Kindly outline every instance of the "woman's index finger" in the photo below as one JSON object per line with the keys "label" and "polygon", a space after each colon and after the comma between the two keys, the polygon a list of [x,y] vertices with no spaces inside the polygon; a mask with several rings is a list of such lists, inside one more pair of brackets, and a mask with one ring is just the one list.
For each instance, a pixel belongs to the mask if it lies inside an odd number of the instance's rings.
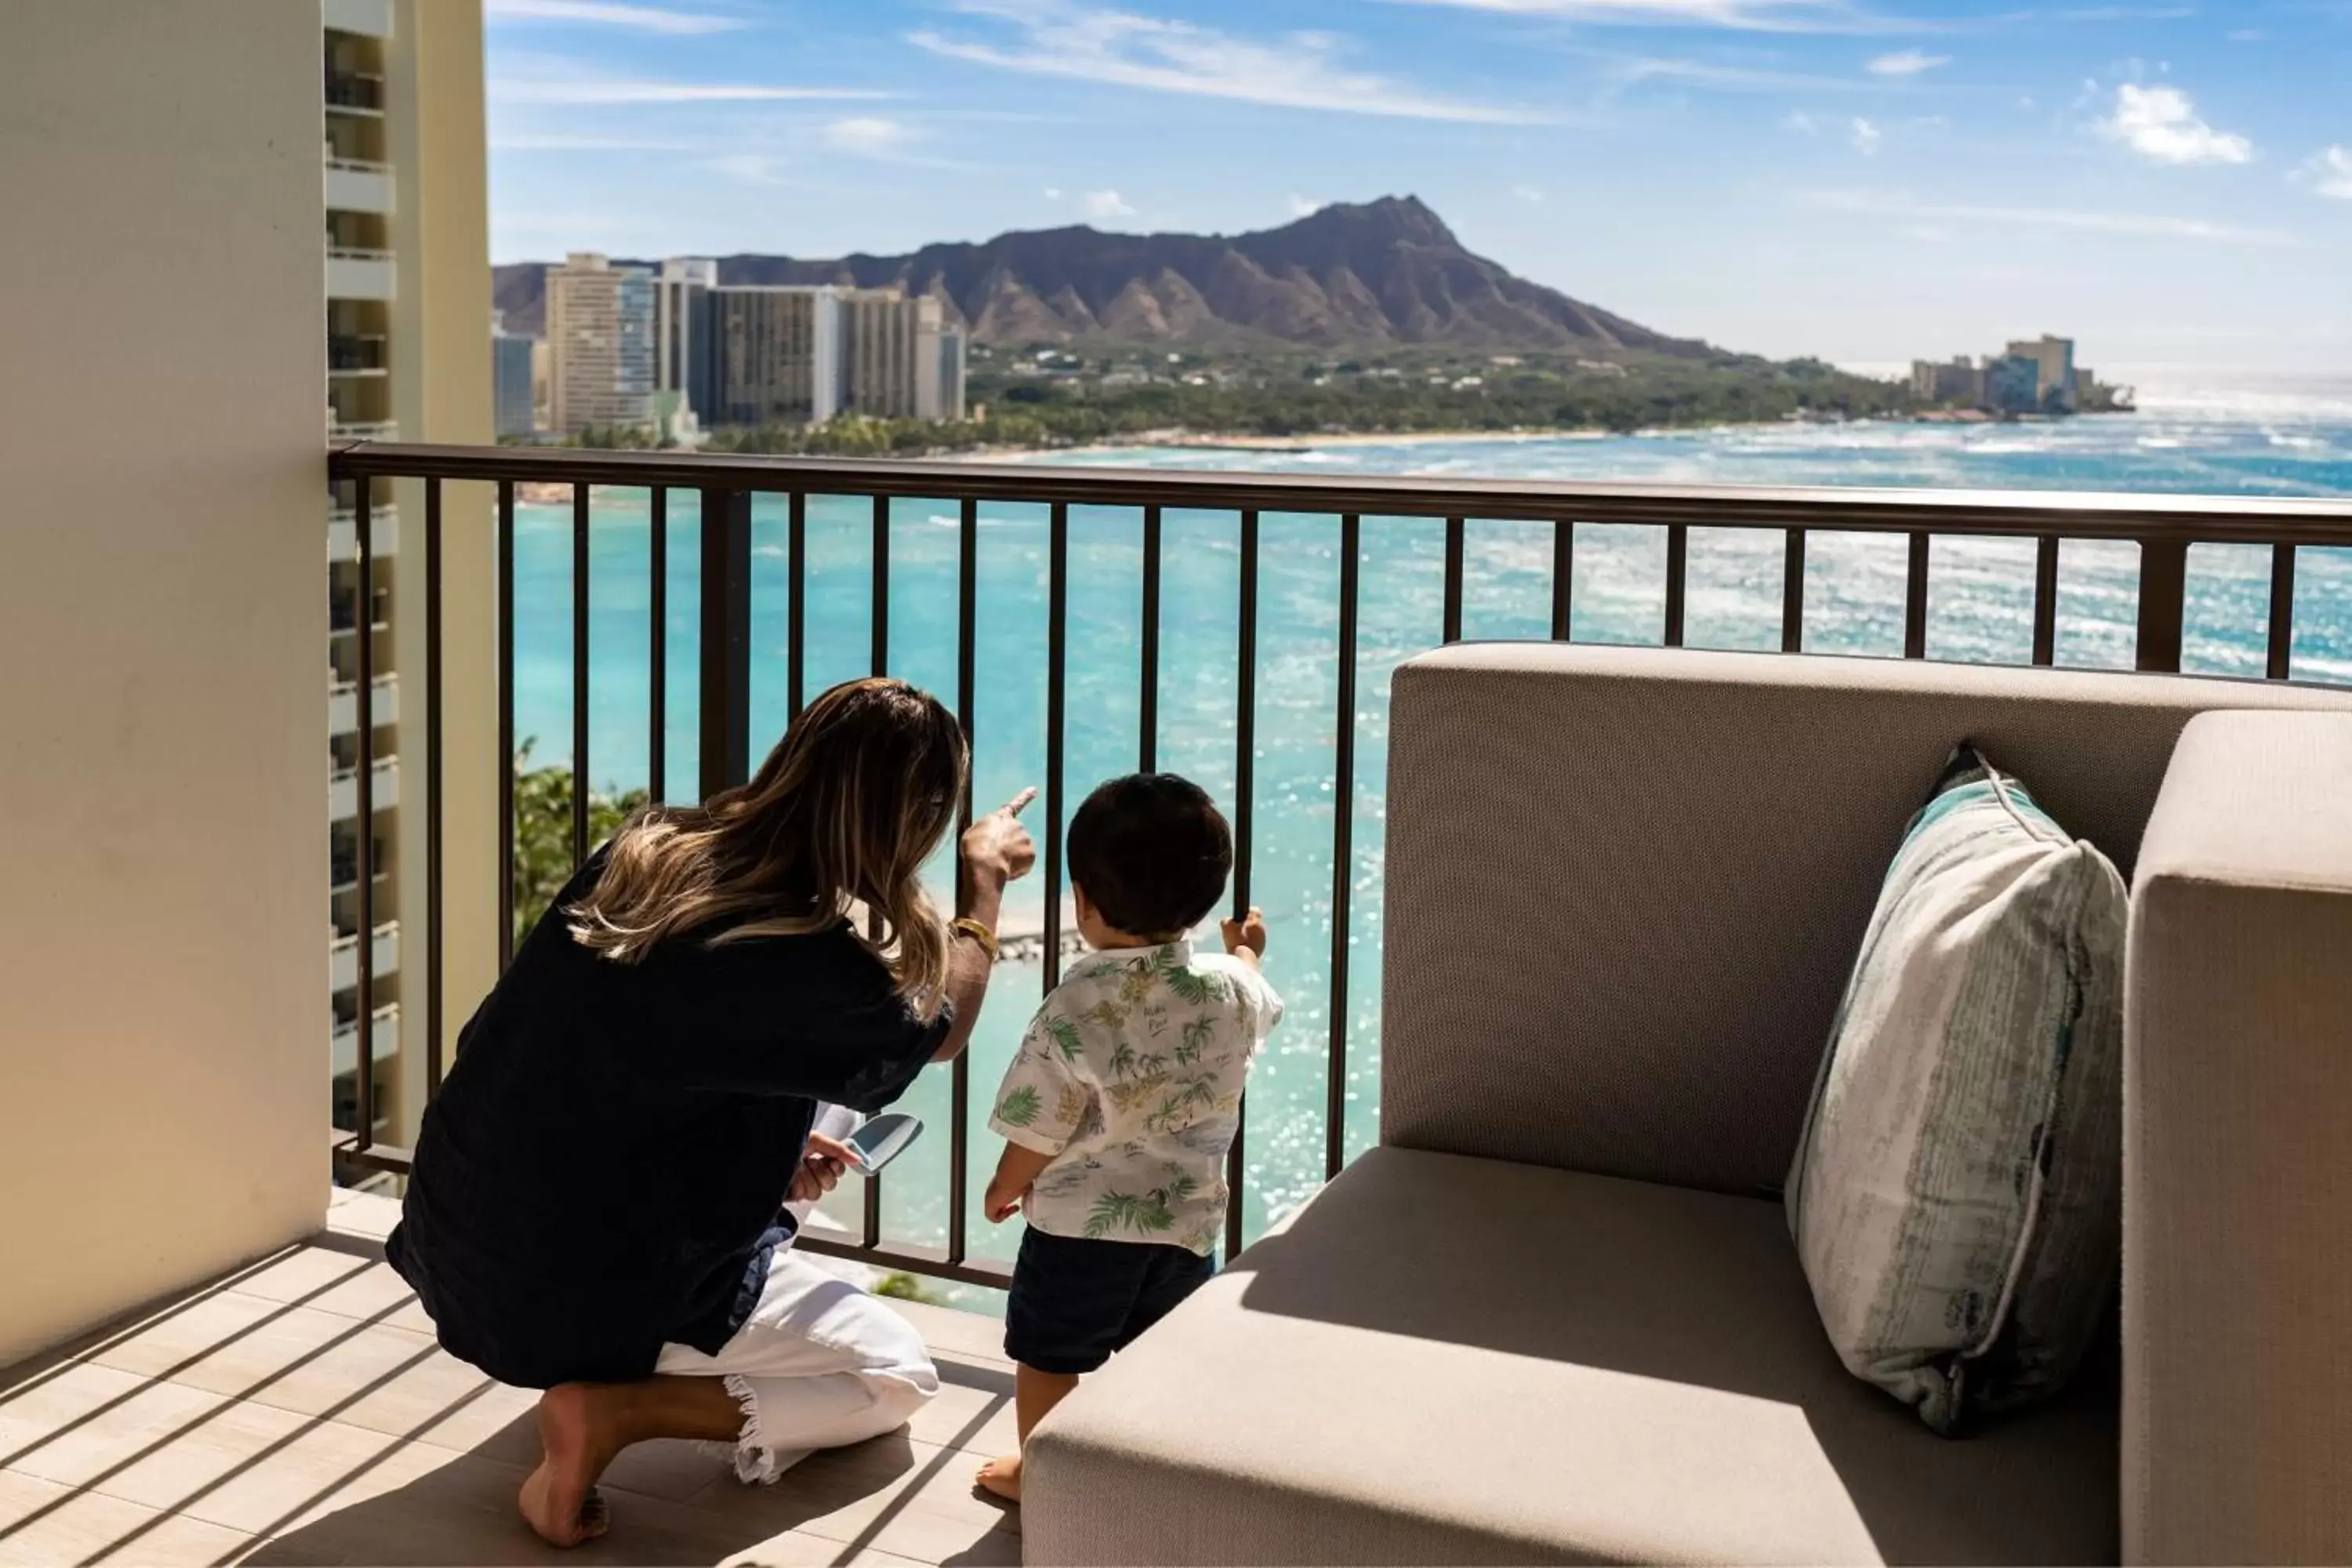
{"label": "woman's index finger", "polygon": [[1035,786],[1028,786],[1020,791],[1000,809],[1005,816],[1016,817],[1034,800],[1039,792]]}

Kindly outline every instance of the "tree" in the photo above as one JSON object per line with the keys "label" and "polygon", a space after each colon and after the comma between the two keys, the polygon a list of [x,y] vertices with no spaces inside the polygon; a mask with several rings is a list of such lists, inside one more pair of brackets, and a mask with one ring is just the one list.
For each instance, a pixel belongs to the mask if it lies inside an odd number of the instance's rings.
{"label": "tree", "polygon": [[[572,778],[570,767],[562,765],[531,766],[535,737],[524,740],[514,757],[514,937],[519,945],[572,876]],[[642,787],[614,797],[591,791],[588,798],[590,847],[610,838],[632,815],[647,805],[648,795]]]}

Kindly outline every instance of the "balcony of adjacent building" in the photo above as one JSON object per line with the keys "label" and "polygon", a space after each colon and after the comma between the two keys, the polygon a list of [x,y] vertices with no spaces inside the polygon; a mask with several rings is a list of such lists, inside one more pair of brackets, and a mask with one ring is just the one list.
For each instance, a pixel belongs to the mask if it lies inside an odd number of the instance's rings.
{"label": "balcony of adjacent building", "polygon": [[[331,929],[329,976],[331,993],[341,994],[354,991],[359,980],[360,940],[356,931],[338,932]],[[396,921],[378,921],[372,927],[374,934],[370,952],[373,977],[379,980],[389,978],[399,971],[401,923]]]}
{"label": "balcony of adjacent building", "polygon": [[[336,767],[331,774],[329,795],[329,820],[339,823],[355,820],[359,813],[359,768],[355,765]],[[373,782],[369,805],[372,814],[394,810],[399,804],[398,759],[393,755],[373,759],[369,773]]]}

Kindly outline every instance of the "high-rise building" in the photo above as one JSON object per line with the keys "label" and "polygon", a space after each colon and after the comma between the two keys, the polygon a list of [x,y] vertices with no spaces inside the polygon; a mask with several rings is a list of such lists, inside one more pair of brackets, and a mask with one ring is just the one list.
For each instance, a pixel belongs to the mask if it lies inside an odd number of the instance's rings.
{"label": "high-rise building", "polygon": [[966,339],[962,328],[947,325],[939,331],[936,356],[936,397],[933,410],[926,416],[959,422],[966,417]]}
{"label": "high-rise building", "polygon": [[546,272],[546,330],[552,354],[551,428],[572,436],[589,429],[649,426],[653,418],[656,375],[656,286],[653,275],[644,268],[616,267],[603,254],[578,251]]}
{"label": "high-rise building", "polygon": [[[323,403],[331,438],[484,443],[494,429],[492,360],[481,314],[488,286],[480,0],[321,0],[327,371]],[[413,1144],[425,1090],[424,1010],[402,1008],[433,955],[403,938],[402,889],[424,885],[425,834],[403,832],[401,775],[422,778],[428,764],[422,683],[403,683],[401,668],[422,652],[421,488],[405,482],[370,490],[367,579],[359,580],[356,488],[333,486],[328,498],[331,873],[328,1045],[333,1068],[335,1126],[355,1128],[361,1031],[371,1040],[375,1136],[394,1144]],[[445,525],[462,537],[472,501],[453,488],[444,498]],[[358,784],[362,736],[371,760],[368,821],[361,821]],[[370,970],[365,1019],[358,985],[362,953]],[[462,694],[449,704],[447,734],[458,732]],[[471,603],[452,603],[452,625],[467,624]],[[453,602],[467,578],[446,574]],[[362,863],[371,906],[361,919]]]}
{"label": "high-rise building", "polygon": [[695,321],[698,303],[717,287],[717,263],[714,259],[674,258],[662,261],[655,280],[656,392],[682,394],[684,405],[698,414],[705,413],[694,402],[693,392],[699,372],[696,361]]}
{"label": "high-rise building", "polygon": [[730,286],[709,289],[698,300],[698,326],[693,334],[702,359],[698,375],[688,386],[688,398],[705,426],[825,422],[841,410],[844,379],[841,290],[831,287]]}
{"label": "high-rise building", "polygon": [[500,437],[530,437],[538,428],[533,381],[533,365],[538,340],[526,335],[508,333],[498,312],[494,311],[492,340],[494,422],[496,433]]}
{"label": "high-rise building", "polygon": [[1984,405],[1997,412],[2012,416],[2037,412],[2042,405],[2040,383],[2041,364],[2035,356],[2014,353],[1987,360],[1983,372],[1985,380]]}
{"label": "high-rise building", "polygon": [[2011,342],[2006,351],[2010,356],[2032,359],[2036,366],[2036,405],[2047,409],[2074,409],[2077,402],[2074,373],[2074,344],[2073,340],[2045,334],[2039,339]]}

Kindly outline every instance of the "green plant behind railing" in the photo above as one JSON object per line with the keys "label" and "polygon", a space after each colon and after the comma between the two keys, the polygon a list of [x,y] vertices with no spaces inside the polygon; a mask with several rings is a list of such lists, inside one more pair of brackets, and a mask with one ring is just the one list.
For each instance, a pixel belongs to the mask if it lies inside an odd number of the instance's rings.
{"label": "green plant behind railing", "polygon": [[[514,939],[519,945],[572,876],[572,774],[568,765],[530,765],[536,738],[524,740],[514,757]],[[590,791],[588,804],[591,847],[610,838],[629,816],[647,803],[648,795],[642,787],[614,796]]]}

